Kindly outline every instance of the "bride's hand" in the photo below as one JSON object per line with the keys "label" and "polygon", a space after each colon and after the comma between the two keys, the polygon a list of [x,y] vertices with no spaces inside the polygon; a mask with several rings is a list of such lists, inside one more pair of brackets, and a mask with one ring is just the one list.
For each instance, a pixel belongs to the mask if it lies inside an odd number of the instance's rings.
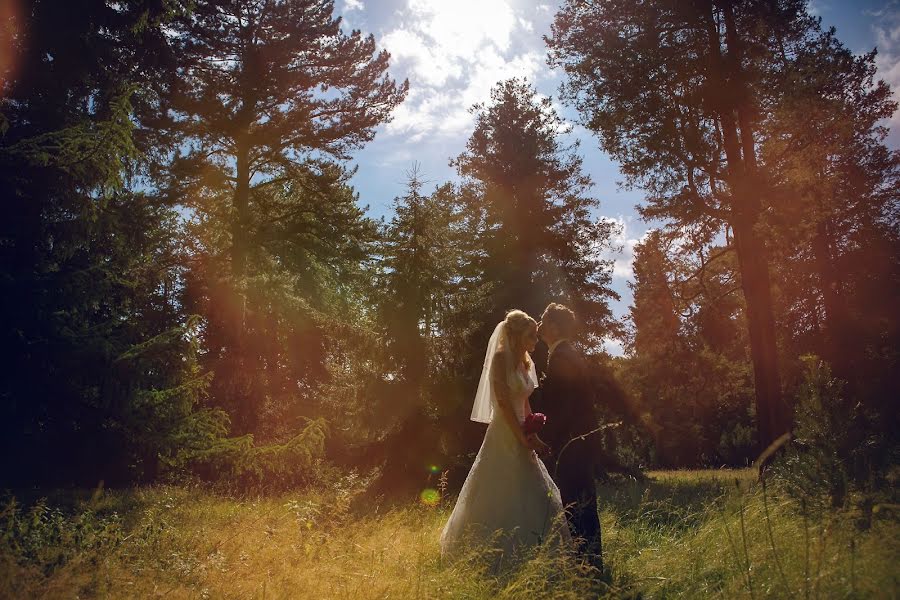
{"label": "bride's hand", "polygon": [[549,446],[540,439],[537,434],[532,434],[527,437],[528,447],[532,450],[534,450],[537,454],[542,455],[549,451]]}

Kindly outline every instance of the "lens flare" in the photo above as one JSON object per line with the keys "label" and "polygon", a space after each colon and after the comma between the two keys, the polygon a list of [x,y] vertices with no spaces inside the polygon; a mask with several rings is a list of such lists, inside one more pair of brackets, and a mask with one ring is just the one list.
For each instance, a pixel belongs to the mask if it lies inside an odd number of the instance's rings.
{"label": "lens flare", "polygon": [[440,493],[435,489],[431,488],[427,488],[420,493],[420,501],[426,506],[432,507],[437,505],[440,500]]}
{"label": "lens flare", "polygon": [[8,93],[17,71],[16,59],[21,53],[21,46],[23,39],[21,11],[16,0],[0,1],[0,99]]}
{"label": "lens flare", "polygon": [[428,469],[430,473],[435,474],[436,474],[440,471],[440,467],[436,465],[432,464],[433,465],[429,465]]}

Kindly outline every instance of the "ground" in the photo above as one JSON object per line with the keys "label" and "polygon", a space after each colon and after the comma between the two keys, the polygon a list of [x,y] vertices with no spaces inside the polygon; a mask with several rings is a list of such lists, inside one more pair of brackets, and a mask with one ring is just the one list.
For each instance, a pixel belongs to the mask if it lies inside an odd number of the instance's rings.
{"label": "ground", "polygon": [[764,490],[752,471],[654,471],[649,482],[618,481],[599,487],[605,556],[609,571],[605,582],[573,558],[539,551],[515,569],[493,573],[478,556],[449,565],[441,562],[437,539],[453,500],[426,494],[404,501],[371,499],[361,478],[348,475],[304,492],[239,499],[189,486],[154,486],[122,491],[59,492],[7,501],[2,516],[3,536],[0,596],[55,598],[443,598],[581,598],[587,596],[621,598],[896,598],[900,593],[900,532],[895,505],[836,510],[801,503],[773,483]]}

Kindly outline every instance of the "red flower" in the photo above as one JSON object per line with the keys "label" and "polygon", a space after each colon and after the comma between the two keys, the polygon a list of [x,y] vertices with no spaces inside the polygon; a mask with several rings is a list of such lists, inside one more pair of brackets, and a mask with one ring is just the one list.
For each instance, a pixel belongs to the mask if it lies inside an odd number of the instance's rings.
{"label": "red flower", "polygon": [[546,422],[546,416],[542,413],[533,413],[526,416],[522,426],[523,430],[526,435],[534,434],[539,432]]}

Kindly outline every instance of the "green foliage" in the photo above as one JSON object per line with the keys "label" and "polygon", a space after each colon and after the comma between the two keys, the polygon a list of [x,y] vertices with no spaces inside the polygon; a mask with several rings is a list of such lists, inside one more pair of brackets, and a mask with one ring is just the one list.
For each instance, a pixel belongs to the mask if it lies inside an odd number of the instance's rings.
{"label": "green foliage", "polygon": [[316,475],[321,463],[327,431],[324,419],[309,421],[304,429],[282,444],[255,445],[251,434],[233,438],[226,438],[225,422],[221,423],[218,435],[208,440],[208,444],[198,448],[183,447],[177,457],[177,464],[189,469],[205,480],[213,482],[222,489],[244,492],[256,492],[291,489],[311,482]]}
{"label": "green foliage", "polygon": [[[41,168],[57,170],[64,177],[70,178],[71,182],[90,182],[100,196],[106,196],[123,187],[125,170],[139,155],[133,139],[132,107],[131,98],[135,91],[133,87],[115,90],[102,119],[85,120],[60,130],[47,132],[19,140],[3,149],[4,161],[19,162]],[[92,208],[89,204],[86,209]]]}
{"label": "green foliage", "polygon": [[357,296],[376,232],[349,185],[344,162],[375,135],[375,130],[404,98],[408,84],[395,82],[387,73],[389,53],[377,50],[374,37],[342,30],[332,3],[304,0],[251,3],[222,0],[197,4],[174,20],[170,35],[178,58],[158,126],[171,136],[171,145],[154,181],[163,197],[190,210],[197,222],[186,242],[199,250],[191,256],[184,302],[204,318],[205,367],[214,373],[210,394],[212,404],[229,412],[234,434],[251,434],[278,443],[292,436],[317,409],[317,387],[327,379],[328,343],[325,334],[329,320],[359,307]]}
{"label": "green foliage", "polygon": [[[415,170],[389,221],[380,224],[367,217],[345,162],[386,122],[409,88],[388,76],[388,55],[368,36],[342,30],[333,2],[309,1],[35,2],[13,16],[15,72],[0,74],[0,193],[7,209],[0,226],[0,312],[6,320],[0,339],[7,358],[0,366],[0,453],[20,458],[0,467],[5,485],[125,483],[198,478],[224,490],[269,491],[309,485],[333,466],[387,467],[395,491],[418,485],[434,464],[463,473],[484,430],[466,420],[488,332],[507,309],[520,306],[536,316],[550,300],[570,303],[586,326],[582,340],[589,349],[623,329],[610,315],[611,264],[601,258],[615,234],[614,222],[600,218],[581,159],[552,103],[524,80],[498,81],[488,102],[474,106],[475,130],[453,163],[461,181],[426,190]],[[898,367],[898,153],[886,148],[883,121],[897,109],[887,85],[875,80],[875,53],[854,56],[797,1],[685,3],[564,2],[550,39],[551,57],[571,77],[562,92],[622,166],[627,182],[649,191],[643,215],[669,221],[637,246],[629,354],[611,371],[604,356],[590,356],[598,398],[610,423],[629,415],[629,424],[605,432],[604,448],[627,464],[695,465],[746,464],[778,415],[780,379],[799,384],[797,440],[786,461],[788,475],[811,495],[822,484],[836,504],[845,504],[851,486],[876,484],[896,458]],[[827,359],[842,385],[821,369],[799,366],[794,357],[811,351]],[[545,570],[533,577],[506,594],[539,589]],[[650,450],[643,427],[651,420],[662,429]],[[474,585],[501,594],[503,583]]]}
{"label": "green foliage", "polygon": [[[597,134],[601,147],[619,161],[627,182],[648,191],[640,210],[647,219],[663,220],[663,253],[676,263],[644,274],[636,266],[634,353],[639,357],[667,345],[673,361],[690,361],[679,339],[696,332],[713,351],[728,357],[738,371],[747,358],[753,363],[756,435],[762,449],[791,427],[783,389],[801,377],[794,357],[811,352],[825,357],[862,403],[882,414],[872,426],[886,432],[896,430],[895,410],[886,406],[897,396],[896,355],[884,348],[896,345],[898,289],[897,230],[900,153],[885,146],[885,120],[898,109],[888,85],[876,78],[875,53],[854,54],[798,0],[685,3],[610,1],[590,4],[574,0],[562,4],[548,41],[551,63],[567,71],[561,96],[579,111],[583,125]],[[686,317],[682,333],[673,316],[673,304]],[[732,253],[740,258],[721,271],[720,263]],[[694,404],[692,396],[678,394],[678,402]],[[654,365],[643,371],[651,382]],[[746,359],[733,351],[750,349]],[[705,304],[692,312],[697,297]],[[645,251],[645,267],[654,259]]]}
{"label": "green foliage", "polygon": [[[0,308],[7,319],[2,341],[7,360],[1,365],[2,451],[21,459],[5,462],[2,469],[6,485],[118,483],[154,479],[184,443],[195,443],[210,433],[204,422],[217,418],[198,409],[209,379],[197,365],[196,321],[177,304],[177,212],[146,194],[129,190],[128,183],[141,166],[143,144],[135,125],[159,83],[165,58],[161,29],[172,3],[143,6],[143,2],[125,2],[113,7],[105,3],[37,4],[19,15],[27,42],[15,47],[21,67],[0,102],[6,128],[0,140],[0,179],[9,217],[0,229],[3,275],[0,279]],[[158,51],[158,61],[136,68],[136,64]]]}
{"label": "green foliage", "polygon": [[884,459],[892,453],[884,438],[871,427],[865,407],[848,394],[845,382],[833,377],[830,366],[817,356],[802,356],[803,380],[798,389],[795,409],[796,425],[792,442],[776,469],[777,474],[789,483],[788,490],[814,505],[828,500],[833,507],[844,507],[850,500],[853,487],[864,490],[883,485]]}
{"label": "green foliage", "polygon": [[8,500],[0,513],[0,551],[3,563],[7,563],[7,568],[12,568],[8,561],[16,561],[18,567],[27,566],[36,569],[46,577],[68,562],[78,557],[112,551],[119,545],[123,538],[121,517],[118,513],[98,514],[89,507],[71,516],[58,507],[49,505],[46,499],[40,499],[30,507],[23,507],[13,498]]}
{"label": "green foliage", "polygon": [[414,166],[408,177],[406,196],[395,199],[393,216],[385,231],[381,256],[378,289],[378,321],[383,330],[389,370],[384,375],[396,376],[406,387],[400,392],[414,407],[424,404],[428,393],[427,385],[440,371],[440,344],[452,334],[447,328],[447,322],[462,300],[465,292],[460,271],[465,249],[463,216],[459,193],[449,183],[429,194],[423,194],[418,167]]}
{"label": "green foliage", "polygon": [[747,355],[747,343],[743,333],[743,304],[734,293],[735,259],[728,250],[718,250],[715,259],[709,259],[699,267],[689,260],[669,257],[668,247],[672,242],[663,232],[654,231],[635,248],[633,293],[634,301],[630,311],[634,326],[629,345],[629,355],[620,361],[619,373],[627,390],[662,429],[656,440],[654,463],[667,466],[745,466],[755,458],[756,434],[753,424],[753,378]]}
{"label": "green foliage", "polygon": [[326,415],[328,402],[319,386],[329,384],[329,368],[355,325],[349,315],[358,315],[363,322],[362,296],[367,293],[372,255],[377,237],[376,223],[365,216],[341,169],[331,169],[323,176],[308,174],[304,180],[271,185],[252,194],[254,212],[249,224],[252,242],[245,257],[248,271],[242,286],[230,274],[232,242],[223,224],[231,218],[228,204],[219,196],[197,203],[181,243],[192,250],[186,260],[185,286],[182,297],[186,309],[203,316],[199,330],[202,347],[216,349],[202,356],[201,365],[214,374],[210,389],[210,404],[229,413],[234,434],[254,433],[258,441],[281,443],[303,427],[306,418]]}
{"label": "green foliage", "polygon": [[595,218],[592,213],[600,203],[588,194],[593,182],[583,171],[583,159],[578,154],[578,144],[566,145],[563,136],[566,127],[548,99],[539,97],[531,84],[525,80],[511,79],[497,83],[491,91],[491,103],[474,105],[475,128],[467,143],[466,150],[453,161],[460,175],[472,189],[470,209],[477,225],[480,244],[477,250],[483,285],[494,284],[485,310],[496,323],[509,308],[520,308],[537,317],[552,300],[569,303],[584,325],[583,336],[593,345],[619,327],[611,318],[607,300],[618,296],[610,287],[612,264],[600,258],[600,253],[610,246],[615,227],[612,221]]}
{"label": "green foliage", "polygon": [[754,430],[748,416],[747,423],[737,422],[730,428],[722,432],[717,450],[724,464],[729,465],[736,465],[746,461],[748,458],[752,457],[757,446],[754,437]]}

